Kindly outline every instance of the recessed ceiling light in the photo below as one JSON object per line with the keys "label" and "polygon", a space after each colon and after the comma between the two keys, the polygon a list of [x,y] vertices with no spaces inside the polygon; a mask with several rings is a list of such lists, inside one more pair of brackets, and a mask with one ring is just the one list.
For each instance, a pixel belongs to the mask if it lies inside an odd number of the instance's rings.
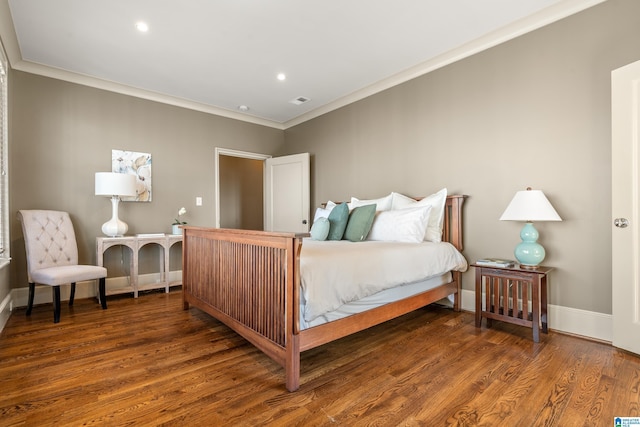
{"label": "recessed ceiling light", "polygon": [[140,21],[135,24],[136,29],[141,32],[146,32],[150,29],[149,28],[148,24],[142,21]]}
{"label": "recessed ceiling light", "polygon": [[286,75],[284,73],[280,73],[277,75],[277,79],[281,81],[287,80],[286,79]]}

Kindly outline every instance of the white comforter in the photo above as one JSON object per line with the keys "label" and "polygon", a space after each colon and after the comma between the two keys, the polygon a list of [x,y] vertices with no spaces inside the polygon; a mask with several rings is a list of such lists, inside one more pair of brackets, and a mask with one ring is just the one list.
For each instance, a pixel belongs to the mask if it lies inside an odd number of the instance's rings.
{"label": "white comforter", "polygon": [[303,241],[300,259],[301,283],[305,309],[302,314],[306,321],[310,321],[345,304],[368,296],[392,287],[417,281],[453,270],[466,271],[468,264],[464,257],[450,243],[408,243],[368,241],[354,243],[349,241],[316,241],[308,238]]}

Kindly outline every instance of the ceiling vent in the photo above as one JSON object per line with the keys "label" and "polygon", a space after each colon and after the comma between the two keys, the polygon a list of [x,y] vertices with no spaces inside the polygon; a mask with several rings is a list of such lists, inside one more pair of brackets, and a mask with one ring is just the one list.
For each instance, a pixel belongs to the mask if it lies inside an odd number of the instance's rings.
{"label": "ceiling vent", "polygon": [[297,97],[289,102],[296,105],[300,105],[305,103],[311,100],[312,99],[302,96],[298,97]]}

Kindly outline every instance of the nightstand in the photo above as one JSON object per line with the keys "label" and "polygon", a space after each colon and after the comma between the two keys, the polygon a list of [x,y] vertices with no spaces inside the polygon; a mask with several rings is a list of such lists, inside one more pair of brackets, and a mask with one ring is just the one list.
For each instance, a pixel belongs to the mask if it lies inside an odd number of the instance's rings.
{"label": "nightstand", "polygon": [[541,266],[534,268],[525,268],[517,264],[512,267],[497,267],[472,264],[475,269],[475,300],[475,321],[476,327],[481,327],[482,317],[486,318],[487,327],[491,327],[492,319],[533,328],[533,342],[539,342],[541,327],[543,333],[548,333],[547,304],[547,277],[552,268]]}

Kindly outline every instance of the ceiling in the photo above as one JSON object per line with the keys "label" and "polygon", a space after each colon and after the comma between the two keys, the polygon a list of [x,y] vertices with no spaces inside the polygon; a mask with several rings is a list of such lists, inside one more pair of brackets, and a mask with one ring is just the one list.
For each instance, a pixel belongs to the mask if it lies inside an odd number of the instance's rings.
{"label": "ceiling", "polygon": [[[373,94],[597,4],[605,0],[351,0],[150,0],[0,0],[0,35],[12,68],[224,116],[284,129]],[[145,34],[137,30],[135,23],[145,21],[150,28]],[[280,72],[287,76],[283,81],[276,79]],[[307,102],[290,102],[304,97]]]}

